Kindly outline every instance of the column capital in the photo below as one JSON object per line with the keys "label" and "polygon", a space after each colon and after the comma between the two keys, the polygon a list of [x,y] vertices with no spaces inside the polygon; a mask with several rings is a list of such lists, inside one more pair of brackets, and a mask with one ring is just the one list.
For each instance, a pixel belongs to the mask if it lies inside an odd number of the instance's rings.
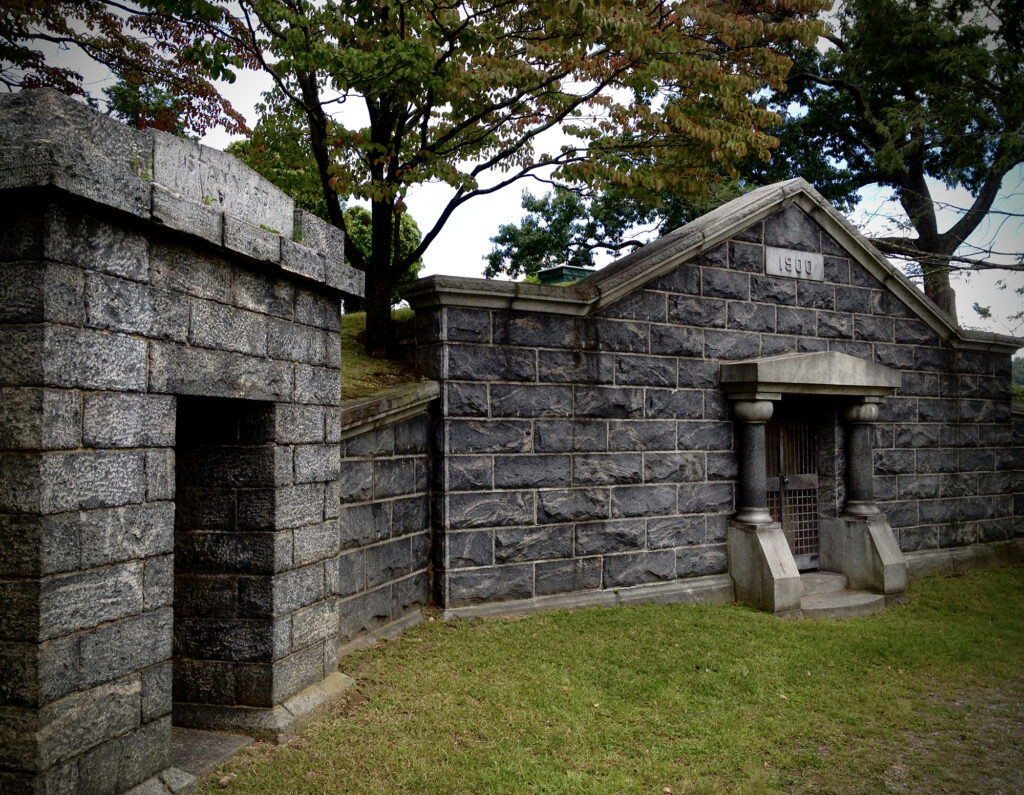
{"label": "column capital", "polygon": [[733,404],[734,411],[736,418],[742,422],[751,423],[766,423],[771,417],[773,413],[773,402],[766,400],[735,400]]}
{"label": "column capital", "polygon": [[843,417],[847,422],[856,423],[868,423],[877,421],[878,415],[878,405],[874,403],[860,403],[846,406],[843,411]]}

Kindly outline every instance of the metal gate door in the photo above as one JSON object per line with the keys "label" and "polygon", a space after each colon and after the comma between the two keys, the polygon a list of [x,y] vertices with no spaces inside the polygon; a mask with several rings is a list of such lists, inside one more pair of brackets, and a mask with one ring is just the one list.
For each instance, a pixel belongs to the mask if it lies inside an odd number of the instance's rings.
{"label": "metal gate door", "polygon": [[814,424],[803,415],[777,402],[774,415],[767,425],[766,448],[768,507],[774,520],[780,522],[799,569],[805,570],[818,568],[819,550],[818,513],[819,505],[816,432]]}

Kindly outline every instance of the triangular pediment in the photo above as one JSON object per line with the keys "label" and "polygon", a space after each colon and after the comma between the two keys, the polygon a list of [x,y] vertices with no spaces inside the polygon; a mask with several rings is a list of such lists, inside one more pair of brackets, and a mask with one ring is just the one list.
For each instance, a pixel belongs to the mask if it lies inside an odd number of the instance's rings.
{"label": "triangular pediment", "polygon": [[901,372],[880,364],[835,351],[801,353],[722,363],[720,370],[720,384],[723,390],[732,397],[756,397],[760,399],[775,399],[784,394],[823,395],[842,395],[868,397],[882,397],[893,393],[901,384]]}

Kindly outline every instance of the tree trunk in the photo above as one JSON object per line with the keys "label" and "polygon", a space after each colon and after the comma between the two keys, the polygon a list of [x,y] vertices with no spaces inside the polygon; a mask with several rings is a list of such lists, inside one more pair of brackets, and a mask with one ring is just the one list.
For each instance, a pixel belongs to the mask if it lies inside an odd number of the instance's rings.
{"label": "tree trunk", "polygon": [[394,214],[390,202],[372,202],[371,207],[371,251],[369,265],[366,272],[366,288],[365,305],[367,314],[366,349],[369,355],[377,357],[393,356],[395,352],[394,332],[391,315],[391,301],[394,284],[391,274]]}

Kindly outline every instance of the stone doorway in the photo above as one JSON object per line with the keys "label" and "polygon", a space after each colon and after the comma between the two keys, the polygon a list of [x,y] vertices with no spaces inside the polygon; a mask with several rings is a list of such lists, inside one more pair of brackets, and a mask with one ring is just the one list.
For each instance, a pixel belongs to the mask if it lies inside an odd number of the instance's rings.
{"label": "stone doorway", "polygon": [[773,520],[780,523],[799,571],[817,570],[819,562],[820,503],[818,461],[821,445],[818,436],[818,424],[804,405],[781,401],[777,405],[766,427],[766,465],[768,510]]}
{"label": "stone doorway", "polygon": [[173,717],[176,725],[206,727],[210,708],[273,706],[272,681],[273,647],[272,606],[275,563],[273,403],[183,396],[178,398],[176,437],[176,495],[174,574]]}

